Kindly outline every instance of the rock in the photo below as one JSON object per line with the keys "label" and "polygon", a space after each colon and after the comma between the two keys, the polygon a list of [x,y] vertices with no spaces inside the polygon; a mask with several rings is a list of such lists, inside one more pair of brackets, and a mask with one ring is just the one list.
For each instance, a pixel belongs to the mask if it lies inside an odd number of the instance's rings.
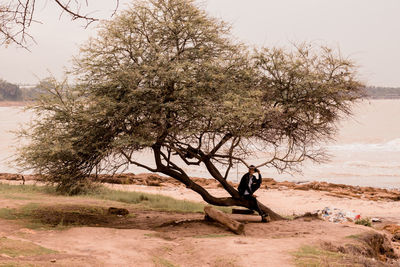
{"label": "rock", "polygon": [[386,259],[386,258],[397,259],[398,257],[390,243],[390,242],[385,235],[375,232],[370,232],[361,237],[361,240],[365,242],[372,250],[372,256],[373,256]]}
{"label": "rock", "polygon": [[116,215],[120,215],[125,216],[129,214],[129,211],[128,210],[124,208],[120,208],[110,207],[108,210],[108,214]]}
{"label": "rock", "polygon": [[[323,243],[323,247],[329,251],[338,252],[345,254],[353,255],[357,257],[365,257],[371,260],[377,259],[383,262],[388,262],[393,259],[393,260],[397,260],[399,257],[392,246],[391,242],[385,235],[378,232],[371,231],[363,234],[356,238],[356,242],[338,246],[328,242]],[[374,264],[372,265],[361,265],[364,266],[388,266],[379,264],[379,265]]]}
{"label": "rock", "polygon": [[297,190],[302,190],[306,191],[310,190],[310,186],[307,184],[300,184],[302,185],[297,185],[293,188]]}
{"label": "rock", "polygon": [[400,233],[395,233],[392,238],[392,241],[395,242],[400,242]]}
{"label": "rock", "polygon": [[148,177],[146,181],[146,185],[149,186],[160,186],[162,181],[163,180],[159,177],[154,175],[152,175]]}
{"label": "rock", "polygon": [[382,228],[385,230],[394,235],[394,234],[399,233],[400,233],[400,225],[393,224],[390,224],[386,225]]}

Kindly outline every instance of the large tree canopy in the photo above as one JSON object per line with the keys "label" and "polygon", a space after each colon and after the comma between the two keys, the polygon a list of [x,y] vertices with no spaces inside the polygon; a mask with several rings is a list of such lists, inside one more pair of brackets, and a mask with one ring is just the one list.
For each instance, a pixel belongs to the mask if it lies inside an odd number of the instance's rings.
{"label": "large tree canopy", "polygon": [[[362,95],[362,86],[357,79],[354,64],[329,48],[301,44],[289,50],[275,48],[254,50],[234,41],[226,24],[208,15],[196,6],[193,0],[149,0],[135,3],[111,21],[102,24],[98,37],[92,39],[82,48],[81,53],[75,60],[75,68],[72,73],[77,82],[72,87],[65,82],[48,87],[50,94],[40,100],[33,108],[39,116],[30,129],[22,132],[31,142],[20,151],[20,164],[39,173],[58,184],[60,190],[76,192],[89,174],[100,171],[112,171],[131,164],[173,177],[201,195],[208,203],[216,205],[236,205],[252,208],[251,203],[241,198],[236,190],[227,181],[232,166],[237,163],[248,165],[247,161],[257,149],[265,151],[269,155],[260,166],[274,167],[280,170],[290,169],[306,159],[318,161],[326,158],[318,142],[334,137],[336,123],[341,115],[349,115],[351,104]],[[219,181],[230,197],[215,197],[191,179],[184,170],[185,165],[204,166],[213,178]],[[147,165],[134,155],[136,151],[151,150],[154,155],[154,165]],[[280,217],[261,204],[262,209],[269,212],[273,220]]]}

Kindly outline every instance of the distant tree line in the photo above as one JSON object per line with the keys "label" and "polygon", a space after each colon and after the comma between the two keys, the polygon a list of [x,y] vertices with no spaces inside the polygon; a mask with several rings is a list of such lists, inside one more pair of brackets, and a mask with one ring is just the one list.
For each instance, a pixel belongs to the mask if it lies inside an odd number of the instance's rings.
{"label": "distant tree line", "polygon": [[377,87],[371,86],[373,87],[367,87],[366,90],[367,97],[373,99],[399,99],[400,97],[400,87]]}
{"label": "distant tree line", "polygon": [[28,101],[33,100],[41,93],[43,85],[44,82],[40,82],[40,83],[32,87],[27,87],[25,88],[20,86],[16,84],[11,83],[4,80],[0,79],[0,101]]}
{"label": "distant tree line", "polygon": [[22,91],[19,86],[5,81],[4,80],[0,80],[0,101],[21,101],[22,99]]}
{"label": "distant tree line", "polygon": [[[0,101],[27,101],[34,100],[40,93],[44,91],[43,88],[49,81],[45,80],[33,87],[27,88],[21,88],[19,85],[8,82],[4,80],[0,79]],[[376,99],[400,99],[400,87],[380,87],[370,86],[366,88],[366,94],[367,98]]]}

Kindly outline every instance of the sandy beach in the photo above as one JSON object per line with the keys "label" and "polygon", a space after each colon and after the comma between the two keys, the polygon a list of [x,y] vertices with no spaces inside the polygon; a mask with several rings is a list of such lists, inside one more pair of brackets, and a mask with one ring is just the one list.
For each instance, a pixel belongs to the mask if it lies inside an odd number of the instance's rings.
{"label": "sandy beach", "polygon": [[[373,200],[362,198],[335,196],[325,191],[292,189],[281,186],[277,189],[261,189],[256,193],[260,201],[282,215],[292,217],[327,207],[356,212],[363,218],[379,218],[380,222],[374,223],[373,228],[355,224],[349,221],[337,223],[311,218],[265,223],[260,223],[260,217],[256,215],[229,215],[234,219],[245,224],[245,235],[235,235],[220,225],[204,221],[204,215],[200,213],[191,213],[187,214],[146,210],[132,210],[129,205],[108,201],[106,205],[115,205],[129,209],[134,215],[125,226],[111,225],[101,227],[75,227],[62,230],[44,230],[28,229],[20,224],[16,224],[0,218],[0,236],[5,240],[18,240],[30,243],[59,252],[55,254],[11,259],[0,252],[0,263],[39,264],[38,266],[201,266],[212,266],[216,267],[229,266],[308,266],[299,264],[298,252],[310,247],[327,247],[337,250],[345,249],[359,243],[349,238],[374,234],[386,236],[388,241],[394,234],[382,229],[387,225],[396,225],[400,223],[400,208],[397,201],[389,200]],[[203,202],[200,196],[187,188],[166,183],[162,185],[154,183],[154,185],[134,185],[106,184],[107,187],[117,190],[141,192],[164,195],[183,200]],[[40,200],[50,207],[64,205],[99,205],[99,201],[78,198],[41,196]],[[0,206],[5,207],[18,207],[29,202],[20,196],[0,195]],[[215,196],[226,196],[224,190],[209,184],[207,190]],[[374,260],[377,265],[351,265],[357,263],[356,258],[342,258],[352,266],[399,266],[378,263]],[[391,248],[397,254],[400,250],[400,243],[393,242]],[[20,180],[3,180],[2,183],[21,184]],[[28,179],[25,184],[38,183]],[[151,176],[147,174],[138,177]],[[380,256],[386,259],[385,254]]]}
{"label": "sandy beach", "polygon": [[[259,200],[264,204],[285,217],[291,218],[327,207],[357,213],[363,218],[378,218],[379,222],[373,223],[373,227],[358,225],[350,221],[337,223],[309,217],[292,220],[261,223],[259,215],[246,215],[230,214],[229,216],[245,225],[245,235],[236,235],[217,223],[211,223],[204,220],[204,215],[200,213],[182,213],[132,209],[128,204],[90,200],[86,198],[42,195],[34,201],[45,203],[49,208],[76,205],[110,205],[129,209],[133,216],[129,218],[125,224],[100,225],[96,227],[74,227],[63,230],[46,230],[28,229],[20,224],[13,223],[8,220],[0,219],[0,236],[5,240],[18,240],[30,243],[59,252],[56,254],[10,259],[0,253],[0,263],[30,264],[34,262],[40,266],[209,266],[217,267],[228,266],[308,266],[301,263],[304,259],[300,252],[309,248],[320,247],[344,253],[355,245],[365,247],[362,242],[348,237],[359,237],[362,241],[365,236],[377,235],[390,243],[390,247],[385,254],[365,257],[358,255],[349,257],[344,255],[339,264],[349,263],[344,266],[396,266],[386,253],[400,253],[400,242],[389,242],[400,229],[400,208],[398,202],[386,197],[390,197],[398,191],[384,191],[378,188],[356,188],[342,185],[338,191],[338,185],[310,184],[281,183],[270,179],[265,179],[264,187],[256,192]],[[147,173],[143,174],[118,177],[105,176],[100,179],[117,182],[133,181],[137,184],[127,184],[105,183],[104,185],[114,190],[133,191],[168,196],[178,199],[205,203],[198,194],[190,190],[168,178]],[[17,208],[29,203],[28,198],[6,194],[0,194],[0,207]],[[215,196],[227,196],[226,192],[209,179],[194,178]],[[15,184],[22,184],[21,175],[11,174],[0,174],[0,183]],[[30,176],[26,176],[25,184],[42,184]],[[353,265],[359,262],[374,262],[379,265]],[[332,258],[321,259],[328,264],[319,266],[331,266]],[[385,263],[377,262],[369,257],[380,257]],[[388,225],[396,230],[390,232],[383,229]],[[359,195],[349,194],[355,190],[363,192]],[[375,200],[370,196],[381,195],[381,199]],[[324,190],[312,190],[312,187]]]}

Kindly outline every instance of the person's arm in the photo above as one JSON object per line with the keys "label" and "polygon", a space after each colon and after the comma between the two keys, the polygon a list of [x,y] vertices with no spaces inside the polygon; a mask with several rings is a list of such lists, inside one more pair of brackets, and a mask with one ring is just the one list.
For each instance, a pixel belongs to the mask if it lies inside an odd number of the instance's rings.
{"label": "person's arm", "polygon": [[247,174],[243,175],[239,184],[238,189],[240,195],[243,195],[246,190],[248,186],[247,184],[249,183],[245,181],[248,179],[246,179],[246,175]]}
{"label": "person's arm", "polygon": [[261,186],[262,181],[262,177],[260,172],[258,169],[258,181]]}
{"label": "person's arm", "polygon": [[258,179],[255,179],[254,183],[253,192],[255,192],[261,185],[262,181],[262,177],[260,172],[259,170],[257,171],[258,175]]}

